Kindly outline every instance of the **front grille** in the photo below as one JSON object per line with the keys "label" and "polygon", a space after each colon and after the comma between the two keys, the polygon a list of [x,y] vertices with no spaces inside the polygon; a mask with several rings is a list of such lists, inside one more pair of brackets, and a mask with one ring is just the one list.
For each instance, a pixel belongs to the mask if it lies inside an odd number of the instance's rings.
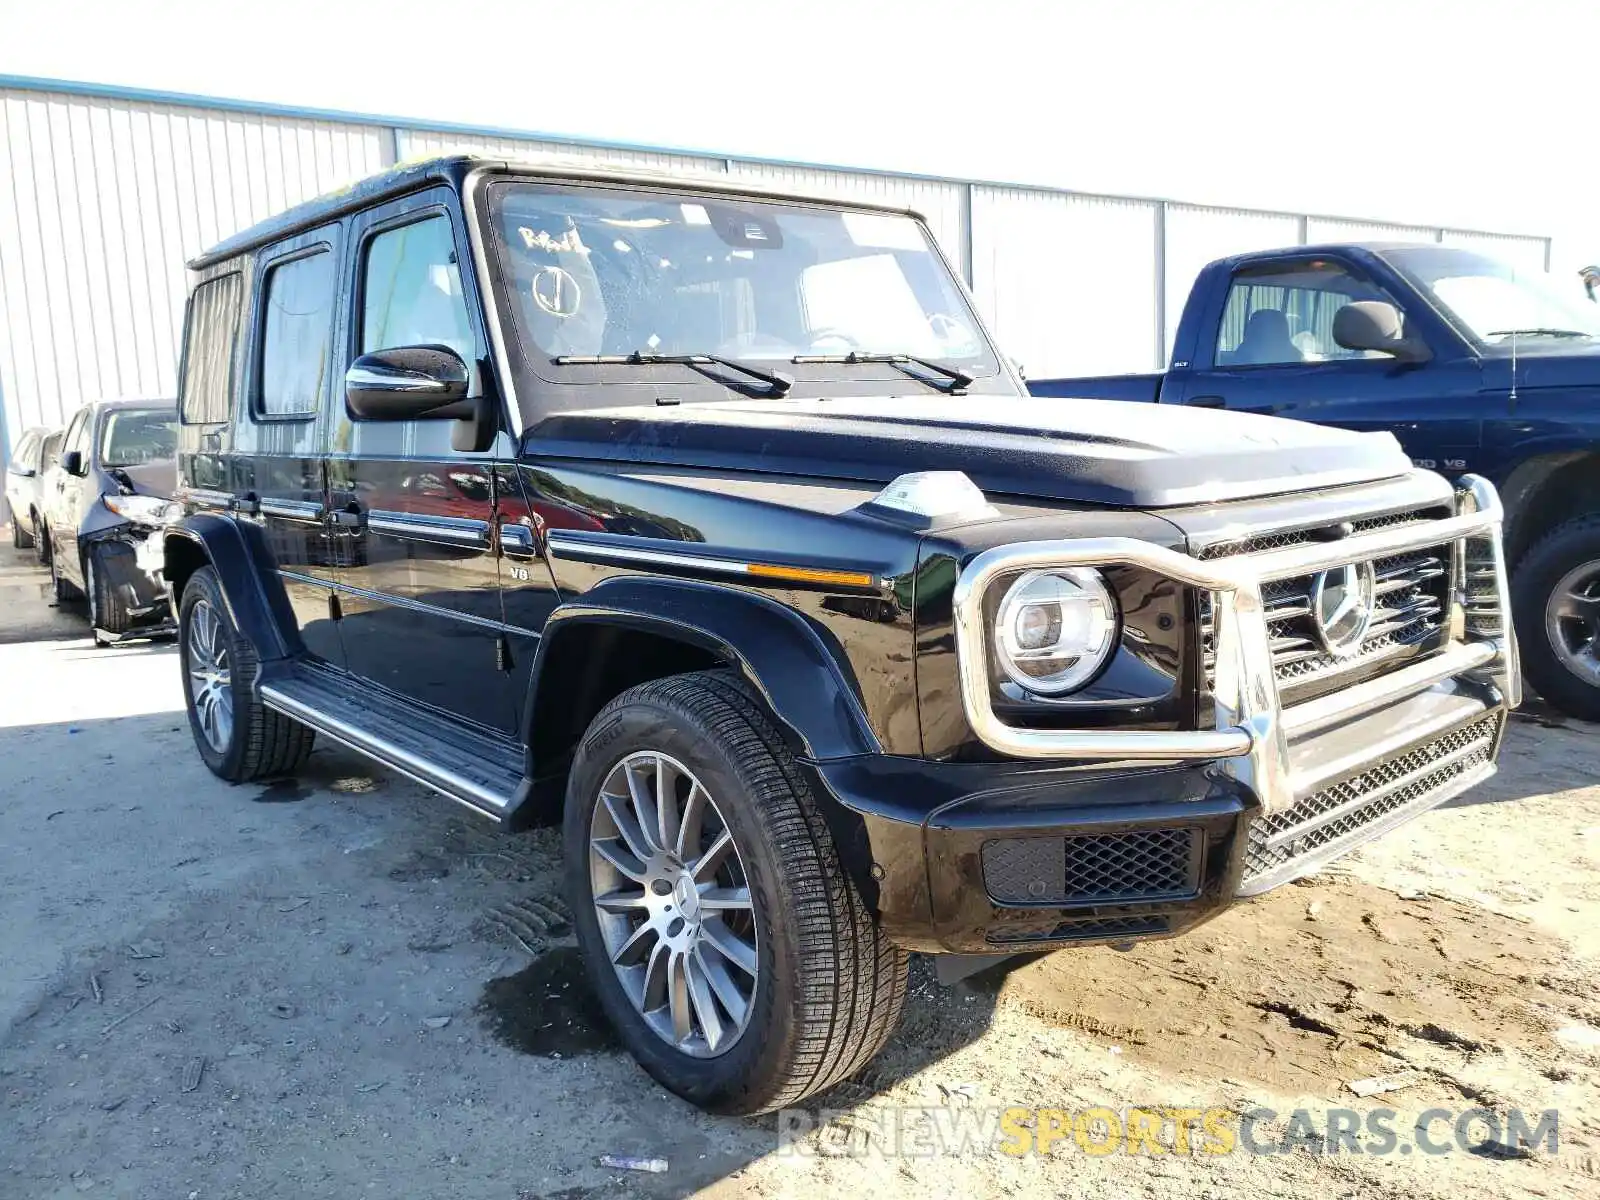
{"label": "front grille", "polygon": [[[1329,525],[1253,535],[1216,542],[1202,548],[1197,556],[1203,560],[1258,553],[1306,544],[1318,539],[1317,535]],[[1447,507],[1433,507],[1360,518],[1349,521],[1351,536],[1431,520],[1447,518],[1453,514]]]}
{"label": "front grille", "polygon": [[986,890],[998,903],[1089,903],[1162,900],[1191,896],[1196,892],[1200,857],[1198,828],[1167,828],[1122,833],[989,840],[982,846],[982,864]]}
{"label": "front grille", "polygon": [[1090,918],[1064,922],[1046,931],[1000,929],[991,931],[986,938],[990,943],[1005,943],[1050,940],[1059,941],[1103,939],[1161,934],[1170,930],[1170,918],[1163,916],[1130,916],[1111,918]]}
{"label": "front grille", "polygon": [[1289,810],[1256,819],[1251,826],[1246,854],[1244,881],[1281,871],[1295,860],[1351,838],[1388,815],[1413,807],[1422,807],[1459,779],[1490,763],[1501,722],[1497,714],[1450,731],[1433,740],[1386,760],[1353,777],[1324,788],[1298,801]]}
{"label": "front grille", "polygon": [[[1354,672],[1366,674],[1394,668],[1438,645],[1443,639],[1450,598],[1452,547],[1444,545],[1373,561],[1376,606],[1368,629],[1356,653],[1342,657],[1331,654],[1322,644],[1312,610],[1316,575],[1273,581],[1262,588],[1275,674],[1286,702],[1300,702],[1333,689]],[[1241,554],[1310,542],[1310,531],[1301,530],[1220,544]],[[1200,630],[1207,681],[1213,677],[1215,662],[1212,597],[1207,592],[1200,596]],[[1356,532],[1417,522],[1419,513],[1405,513],[1351,522]],[[1216,545],[1201,552],[1204,558],[1218,557]]]}

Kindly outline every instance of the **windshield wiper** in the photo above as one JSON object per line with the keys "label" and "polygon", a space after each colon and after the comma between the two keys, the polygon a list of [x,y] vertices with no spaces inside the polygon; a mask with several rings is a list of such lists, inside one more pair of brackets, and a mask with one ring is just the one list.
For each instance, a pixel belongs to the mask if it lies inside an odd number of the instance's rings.
{"label": "windshield wiper", "polygon": [[783,372],[770,370],[738,360],[711,354],[659,354],[636,351],[625,355],[561,355],[552,360],[559,365],[640,365],[673,364],[684,365],[714,375],[718,372],[706,372],[707,366],[719,366],[740,372],[767,385],[767,394],[777,397],[785,396],[795,384],[795,377]]}
{"label": "windshield wiper", "polygon": [[1583,331],[1555,328],[1536,327],[1517,329],[1490,331],[1483,336],[1488,337],[1529,336],[1544,336],[1566,338],[1590,338],[1595,335]]}
{"label": "windshield wiper", "polygon": [[[864,353],[854,351],[843,355],[797,355],[791,361],[796,364],[885,364],[894,366],[922,382],[952,394],[960,394],[974,381],[974,377],[965,372],[937,361],[902,353]],[[914,366],[944,377],[944,382],[932,380],[912,369]]]}

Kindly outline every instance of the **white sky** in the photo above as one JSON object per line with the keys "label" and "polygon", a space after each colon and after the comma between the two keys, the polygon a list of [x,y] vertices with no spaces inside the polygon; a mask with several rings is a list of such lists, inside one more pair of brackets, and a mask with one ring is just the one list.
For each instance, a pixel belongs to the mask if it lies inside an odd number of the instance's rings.
{"label": "white sky", "polygon": [[1600,2],[1595,1],[1254,0],[988,0],[964,4],[941,0],[583,0],[565,5],[516,0],[275,0],[265,5],[203,0],[0,0],[0,71],[762,156],[1556,236],[1556,270],[1600,259],[1600,152],[1593,137],[1600,90]]}

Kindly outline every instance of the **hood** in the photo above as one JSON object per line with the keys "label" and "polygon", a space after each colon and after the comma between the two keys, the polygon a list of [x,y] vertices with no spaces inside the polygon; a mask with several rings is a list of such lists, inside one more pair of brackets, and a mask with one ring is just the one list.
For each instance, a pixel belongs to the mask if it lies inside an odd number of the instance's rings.
{"label": "hood", "polygon": [[550,455],[855,480],[881,484],[908,472],[941,470],[964,471],[984,492],[1107,506],[1151,508],[1230,500],[1378,480],[1406,474],[1413,466],[1391,434],[1353,432],[1258,415],[1110,401],[978,395],[727,401],[677,406],[612,408],[552,415],[527,432],[528,443],[541,457]]}
{"label": "hood", "polygon": [[122,476],[126,476],[135,493],[171,499],[176,491],[176,459],[158,459],[145,463],[123,467],[105,469],[105,473],[120,485]]}

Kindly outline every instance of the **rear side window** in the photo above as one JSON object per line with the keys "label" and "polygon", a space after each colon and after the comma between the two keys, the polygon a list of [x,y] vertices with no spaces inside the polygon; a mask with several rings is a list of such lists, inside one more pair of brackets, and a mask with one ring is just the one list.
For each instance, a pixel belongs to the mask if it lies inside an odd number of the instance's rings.
{"label": "rear side window", "polygon": [[234,272],[201,283],[192,294],[184,343],[184,361],[179,403],[181,418],[185,424],[221,423],[228,420],[242,291],[241,277]]}
{"label": "rear side window", "polygon": [[1333,319],[1340,308],[1355,300],[1388,300],[1382,291],[1332,261],[1318,260],[1241,271],[1234,276],[1218,332],[1215,366],[1244,366],[1304,363],[1382,357],[1374,352],[1349,350],[1337,345],[1332,336]]}
{"label": "rear side window", "polygon": [[324,248],[311,254],[276,265],[269,270],[263,283],[264,309],[258,400],[258,414],[271,417],[313,417],[320,406],[329,367],[334,283],[334,256]]}
{"label": "rear side window", "polygon": [[24,435],[15,450],[12,460],[12,470],[20,470],[31,469],[36,466],[36,455],[38,447],[39,435],[35,432],[29,432]]}

